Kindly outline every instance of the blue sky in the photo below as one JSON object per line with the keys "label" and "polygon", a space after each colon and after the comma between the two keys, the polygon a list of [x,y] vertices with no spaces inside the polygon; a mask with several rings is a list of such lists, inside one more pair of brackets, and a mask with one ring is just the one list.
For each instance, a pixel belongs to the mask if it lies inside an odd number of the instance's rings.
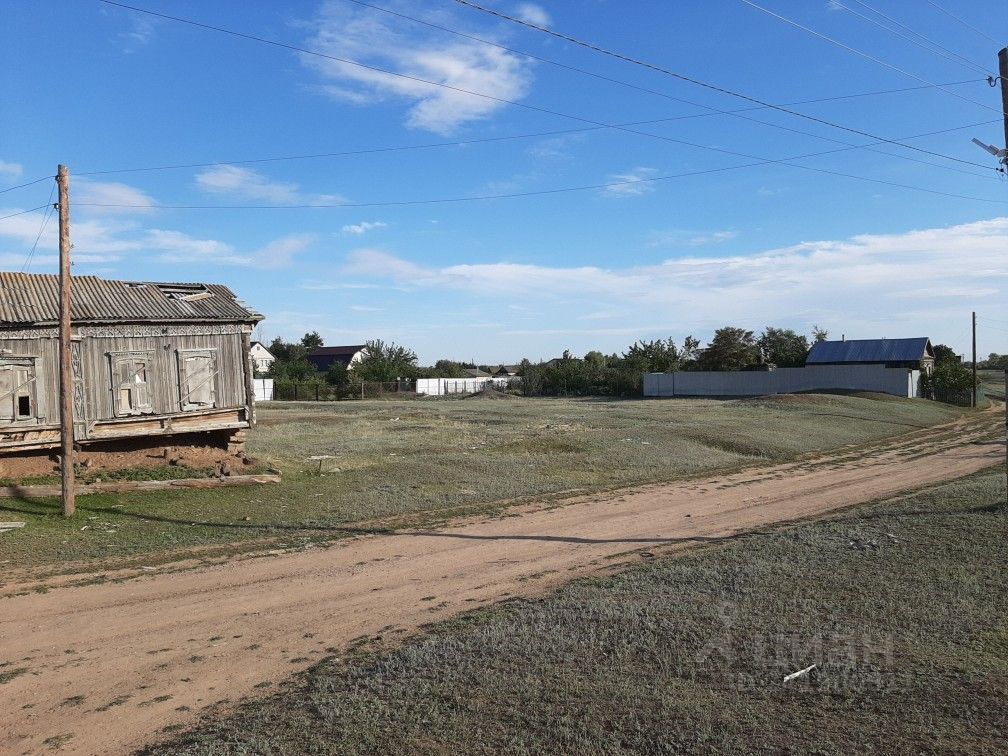
{"label": "blue sky", "polygon": [[[870,139],[770,109],[724,114],[752,105],[446,1],[376,0],[371,4],[508,47],[517,53],[345,1],[271,3],[136,0],[136,5],[403,74],[399,77],[85,0],[50,5],[6,0],[0,39],[0,189],[52,174],[60,161],[70,166],[76,273],[149,280],[205,280],[225,283],[266,316],[260,337],[294,337],[317,328],[331,345],[382,337],[415,347],[424,363],[443,357],[491,362],[622,349],[638,338],[709,336],[720,325],[792,327],[807,334],[814,323],[851,338],[926,335],[966,351],[971,309],[980,313],[979,352],[1008,351],[1005,254],[1008,247],[1008,186],[970,137],[1002,145],[999,93],[984,81],[1008,32],[1008,7],[1000,0],[942,0],[937,5],[981,30],[973,30],[925,0],[767,0],[758,4],[876,58],[871,61],[737,0],[681,2],[594,0],[531,3],[486,0],[497,10],[776,105],[942,83],[947,86],[794,105],[803,113],[980,165],[960,163],[886,144],[775,164],[734,166],[866,144]],[[43,223],[43,210],[0,220],[0,270],[21,270]],[[44,182],[0,194],[0,217],[46,204],[52,184]],[[49,219],[28,269],[51,273],[56,261],[55,219]],[[96,172],[336,152],[363,154],[118,173]],[[400,205],[391,203],[541,192],[576,187],[591,189],[475,201]],[[927,48],[908,28],[945,49]],[[527,55],[592,72],[595,78]]]}

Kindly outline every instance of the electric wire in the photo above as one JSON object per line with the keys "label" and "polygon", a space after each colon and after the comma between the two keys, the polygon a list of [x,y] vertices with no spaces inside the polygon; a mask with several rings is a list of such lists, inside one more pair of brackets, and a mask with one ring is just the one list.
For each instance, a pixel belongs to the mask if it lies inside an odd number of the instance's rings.
{"label": "electric wire", "polygon": [[43,218],[38,233],[22,267],[21,272],[27,272],[30,267],[32,261],[41,237],[47,226],[54,206],[52,203],[56,188],[55,184],[51,189],[45,212],[43,214]]}
{"label": "electric wire", "polygon": [[40,210],[48,206],[46,205],[40,205],[40,206],[17,212],[4,216],[0,216],[0,221],[6,220],[12,218],[23,215]]}
{"label": "electric wire", "polygon": [[[752,96],[682,74],[652,63],[647,62],[553,30],[478,4],[469,0],[454,0],[459,4],[473,9],[529,28],[613,58],[649,69],[704,88],[741,99],[781,112],[862,136],[956,162],[988,169],[990,166],[906,144],[859,129],[797,111],[785,106],[773,104]],[[112,0],[100,0],[105,3]]]}
{"label": "electric wire", "polygon": [[[149,10],[113,0],[97,0],[105,4],[245,39],[276,47],[340,62],[373,71],[454,91],[529,110],[600,126],[616,128],[611,125],[529,104],[510,100],[394,71],[348,59],[229,29]],[[873,139],[937,157],[988,170],[989,166],[939,153],[912,145],[904,144],[860,130],[844,126],[753,98],[709,85],[705,85],[712,89],[717,89],[770,108]],[[455,1],[504,17],[500,14],[464,0]],[[620,128],[619,130],[648,136],[647,132],[636,132],[630,129]],[[688,143],[665,137],[665,141],[678,141],[684,144]],[[680,75],[674,75],[685,80],[696,81]],[[513,18],[519,23],[530,24]]]}
{"label": "electric wire", "polygon": [[928,3],[939,11],[955,20],[964,26],[970,29],[994,44],[1001,44],[995,39],[981,30],[955,15],[943,7],[933,0],[927,0]]}
{"label": "electric wire", "polygon": [[974,70],[978,70],[988,75],[992,73],[991,69],[973,61],[933,41],[924,35],[917,32],[907,25],[860,0],[851,0],[871,12],[908,32],[909,36],[853,9],[839,0],[834,0],[834,5],[864,20],[904,39],[912,44],[948,60],[964,65]]}
{"label": "electric wire", "polygon": [[45,176],[35,180],[2,189],[0,189],[0,194],[33,185],[53,178],[53,176]]}
{"label": "electric wire", "polygon": [[[706,114],[695,114],[679,118],[689,118],[702,117],[712,114],[730,115],[743,120],[784,131],[835,143],[848,145],[852,143],[827,137],[811,132],[742,115],[745,111],[767,109],[762,106],[733,110],[724,110],[705,104],[670,95],[666,93],[637,85],[553,60],[440,25],[361,0],[344,0],[350,3],[457,36],[518,55],[520,55],[564,69],[629,88],[655,95],[677,102],[701,108],[711,112]],[[904,155],[866,147],[869,152],[934,166],[937,164],[917,160]],[[925,88],[942,87],[946,85],[928,84]],[[971,172],[960,171],[969,175],[979,175]],[[984,74],[989,72],[985,69],[980,69]],[[790,105],[803,103],[784,103]]]}
{"label": "electric wire", "polygon": [[832,150],[778,159],[760,159],[755,162],[661,176],[577,186],[519,192],[459,197],[353,203],[325,203],[269,205],[144,205],[121,203],[75,203],[79,206],[118,208],[143,207],[147,208],[183,210],[263,210],[276,209],[367,208],[442,204],[519,198],[585,191],[609,189],[736,170],[772,164],[784,164],[814,172],[952,198],[1002,205],[1008,204],[1008,200],[978,197],[948,192],[821,168],[801,165],[790,161],[850,150],[851,146]]}
{"label": "electric wire", "polygon": [[[853,47],[758,4],[752,0],[739,0],[744,4],[748,5],[760,11],[785,23],[886,68],[893,70],[924,83],[933,83],[920,76],[863,51]],[[970,103],[1004,114],[1002,109],[974,99],[967,97],[947,88],[939,87],[940,91]]]}

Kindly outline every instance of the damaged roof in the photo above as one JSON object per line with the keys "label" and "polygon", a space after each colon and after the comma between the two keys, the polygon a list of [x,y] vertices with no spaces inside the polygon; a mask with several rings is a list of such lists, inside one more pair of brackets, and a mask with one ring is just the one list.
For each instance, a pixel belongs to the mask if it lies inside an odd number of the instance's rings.
{"label": "damaged roof", "polygon": [[[229,288],[219,284],[136,282],[109,280],[91,276],[73,276],[71,286],[71,320],[75,323],[128,323],[227,322],[256,323],[263,319],[262,315],[246,306]],[[57,275],[0,272],[0,326],[11,325],[24,326],[57,324],[59,316],[59,280]]]}

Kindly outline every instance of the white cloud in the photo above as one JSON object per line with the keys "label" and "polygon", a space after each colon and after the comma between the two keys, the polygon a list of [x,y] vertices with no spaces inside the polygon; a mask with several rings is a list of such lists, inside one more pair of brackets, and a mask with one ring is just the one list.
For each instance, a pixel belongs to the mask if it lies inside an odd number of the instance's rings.
{"label": "white cloud", "polygon": [[[302,63],[323,77],[322,91],[337,100],[363,105],[393,99],[402,99],[412,103],[407,116],[407,125],[443,134],[451,133],[462,124],[487,118],[503,107],[505,103],[459,91],[476,92],[506,100],[519,100],[527,94],[531,80],[529,61],[504,50],[472,41],[447,40],[444,34],[413,28],[409,30],[380,12],[331,1],[324,4],[317,18],[309,24],[312,32],[308,45],[312,50],[404,75],[399,76],[312,55],[301,55]],[[459,22],[442,13],[427,16],[457,27]],[[426,83],[436,82],[447,87]]]}
{"label": "white cloud", "polygon": [[815,321],[851,337],[926,335],[953,342],[964,337],[968,310],[986,303],[988,311],[1004,312],[1008,271],[1003,264],[1003,251],[1008,244],[1007,217],[949,227],[895,234],[859,235],[845,240],[808,242],[748,255],[712,257],[686,257],[652,265],[619,268],[567,267],[505,263],[464,264],[439,267],[424,266],[375,249],[356,250],[347,256],[345,274],[433,289],[460,291],[478,297],[523,298],[548,303],[555,309],[549,319],[556,329],[580,330],[574,324],[587,313],[603,317],[613,310],[640,332],[643,323],[650,323],[646,333],[658,326],[698,332],[728,323],[758,327],[769,324],[806,328]]}
{"label": "white cloud", "polygon": [[738,232],[732,230],[706,231],[670,230],[672,231],[655,231],[650,234],[650,239],[648,243],[649,247],[672,247],[676,246],[699,247],[721,244],[737,238]]}
{"label": "white cloud", "polygon": [[[113,213],[134,212],[144,213],[152,211],[156,205],[156,201],[141,189],[125,184],[113,182],[99,182],[82,179],[77,182],[74,188],[75,203],[87,208],[91,211],[101,213]],[[101,205],[110,205],[102,208]]]}
{"label": "white cloud", "polygon": [[657,168],[637,167],[625,173],[610,175],[607,180],[610,185],[601,190],[605,196],[620,198],[640,196],[655,191],[656,186],[654,182],[649,180],[658,174]]}
{"label": "white cloud", "polygon": [[148,44],[152,38],[157,24],[156,20],[146,15],[134,11],[130,16],[130,27],[119,35],[124,44],[123,53],[130,54]]}
{"label": "white cloud", "polygon": [[15,179],[21,176],[23,172],[23,168],[21,164],[0,160],[0,175],[9,178]]}
{"label": "white cloud", "polygon": [[362,223],[344,225],[340,231],[345,234],[361,235],[369,231],[387,227],[386,223],[378,221],[374,222],[363,221]]}
{"label": "white cloud", "polygon": [[146,247],[160,252],[160,261],[174,263],[185,262],[252,267],[263,269],[275,269],[289,266],[296,254],[306,248],[316,238],[309,234],[293,234],[273,241],[258,250],[245,253],[239,251],[232,245],[215,239],[199,239],[177,231],[151,229],[144,238]]}
{"label": "white cloud", "polygon": [[523,2],[518,5],[516,13],[517,17],[532,24],[542,27],[548,27],[551,22],[550,17],[543,8],[533,3]]}
{"label": "white cloud", "polygon": [[349,309],[356,312],[379,312],[384,311],[384,308],[380,307],[367,306],[359,305],[351,305]]}
{"label": "white cloud", "polygon": [[[309,234],[293,234],[276,239],[254,251],[242,251],[229,243],[214,239],[201,239],[176,230],[146,228],[133,219],[84,216],[73,221],[74,263],[90,265],[128,260],[133,255],[142,255],[143,264],[188,262],[204,264],[228,265],[274,269],[288,266],[295,255],[311,244],[315,237]],[[41,228],[44,211],[40,210],[11,218],[0,224],[0,267],[20,269]],[[57,222],[51,216],[33,257],[32,270],[37,272],[55,266],[58,241]],[[0,215],[7,214],[0,208]]]}
{"label": "white cloud", "polygon": [[340,204],[346,201],[344,197],[334,194],[304,194],[296,183],[272,181],[262,174],[254,170],[240,166],[222,165],[205,169],[196,175],[196,185],[202,190],[213,194],[233,196],[247,200],[279,205],[308,204]]}

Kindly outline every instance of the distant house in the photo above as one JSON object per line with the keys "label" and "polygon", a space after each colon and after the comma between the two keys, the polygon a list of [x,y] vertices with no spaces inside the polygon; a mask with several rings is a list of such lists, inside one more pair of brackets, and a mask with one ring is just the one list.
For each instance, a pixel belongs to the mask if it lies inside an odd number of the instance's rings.
{"label": "distant house", "polygon": [[813,345],[806,359],[806,365],[862,365],[877,364],[885,367],[918,369],[928,374],[932,371],[935,357],[931,341],[926,337],[911,338],[823,341]]}
{"label": "distant house", "polygon": [[520,365],[500,365],[487,368],[492,376],[496,377],[510,377],[517,376],[520,370]]}
{"label": "distant house", "polygon": [[274,355],[259,341],[250,341],[250,359],[254,372],[259,373],[264,373],[268,372],[275,359]]}
{"label": "distant house", "polygon": [[564,357],[554,358],[542,363],[546,366],[553,367],[573,362],[583,362],[582,358],[567,356],[562,356]]}
{"label": "distant house", "polygon": [[366,345],[349,345],[343,346],[318,347],[307,356],[308,361],[319,371],[325,373],[335,363],[341,363],[349,368],[361,360],[366,355]]}
{"label": "distant house", "polygon": [[466,377],[473,378],[477,378],[492,377],[492,373],[476,368],[470,368],[466,369],[462,369]]}

